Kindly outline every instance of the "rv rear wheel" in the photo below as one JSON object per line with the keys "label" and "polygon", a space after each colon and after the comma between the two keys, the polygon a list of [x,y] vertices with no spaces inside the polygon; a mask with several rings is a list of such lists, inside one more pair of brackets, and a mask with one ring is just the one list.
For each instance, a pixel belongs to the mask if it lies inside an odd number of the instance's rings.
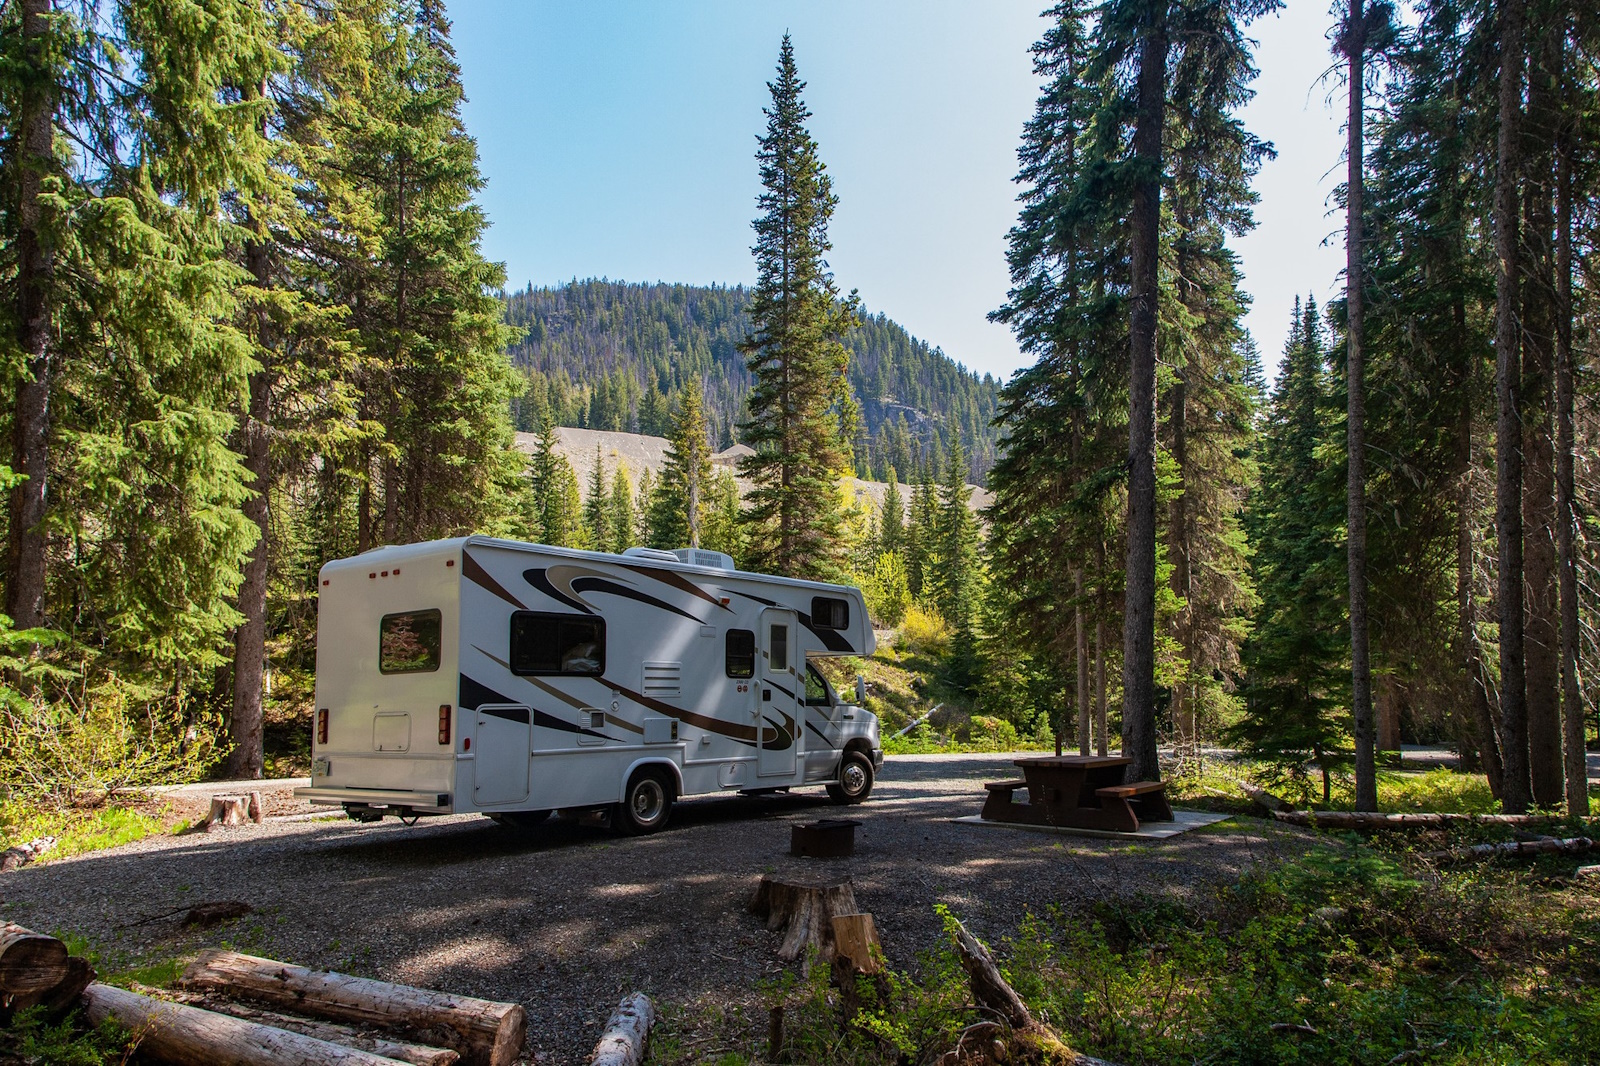
{"label": "rv rear wheel", "polygon": [[551,814],[550,810],[534,810],[515,812],[501,812],[487,815],[494,821],[500,825],[515,829],[526,829],[535,827],[542,824],[548,820]]}
{"label": "rv rear wheel", "polygon": [[654,832],[666,826],[675,796],[671,778],[662,770],[649,768],[638,771],[630,780],[624,802],[617,807],[613,823],[618,830],[629,835],[639,835]]}
{"label": "rv rear wheel", "polygon": [[870,794],[874,783],[874,775],[871,760],[858,750],[845,753],[841,761],[838,783],[825,786],[830,797],[835,804],[855,804],[866,800]]}

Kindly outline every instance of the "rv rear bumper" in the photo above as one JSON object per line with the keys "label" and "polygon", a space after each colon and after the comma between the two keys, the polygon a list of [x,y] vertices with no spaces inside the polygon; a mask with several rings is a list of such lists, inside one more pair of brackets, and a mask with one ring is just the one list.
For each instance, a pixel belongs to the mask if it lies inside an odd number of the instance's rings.
{"label": "rv rear bumper", "polygon": [[321,805],[355,805],[371,807],[405,808],[436,813],[450,812],[452,796],[448,793],[425,792],[347,787],[300,787],[293,790],[294,798]]}

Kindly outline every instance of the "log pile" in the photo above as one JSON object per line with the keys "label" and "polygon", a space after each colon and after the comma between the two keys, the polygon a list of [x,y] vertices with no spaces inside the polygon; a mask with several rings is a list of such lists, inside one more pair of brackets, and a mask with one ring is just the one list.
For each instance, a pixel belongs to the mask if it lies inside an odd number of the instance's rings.
{"label": "log pile", "polygon": [[[178,991],[130,990],[97,983],[87,961],[70,956],[61,940],[0,922],[0,1022],[24,1007],[41,1006],[52,1017],[80,1008],[87,1024],[115,1021],[133,1034],[142,1061],[188,1066],[305,1066],[312,1063],[344,1066],[511,1066],[521,1054],[527,1028],[523,1007],[300,967],[227,951],[206,952],[183,974]],[[616,1017],[632,1019],[632,1028],[618,1037],[619,1046],[637,1045],[640,1056],[653,1014],[646,999],[642,1015],[626,1001]],[[640,1059],[612,1058],[609,1063],[637,1063]]]}
{"label": "log pile", "polygon": [[7,1020],[18,1011],[31,1007],[41,1007],[49,1017],[61,1014],[75,1005],[94,977],[94,972],[86,960],[70,956],[64,943],[57,938],[37,933],[12,923],[0,922],[0,1021]]}

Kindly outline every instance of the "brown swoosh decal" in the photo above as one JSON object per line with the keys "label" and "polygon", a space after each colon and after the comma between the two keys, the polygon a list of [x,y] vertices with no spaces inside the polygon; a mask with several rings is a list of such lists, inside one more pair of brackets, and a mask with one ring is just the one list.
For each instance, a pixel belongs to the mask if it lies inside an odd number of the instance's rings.
{"label": "brown swoosh decal", "polygon": [[463,550],[463,575],[503,600],[520,609],[527,609],[524,605],[495,580],[470,553]]}
{"label": "brown swoosh decal", "polygon": [[700,587],[674,571],[661,570],[624,563],[625,568],[641,575],[663,583],[690,594],[731,612],[732,608],[723,603]]}
{"label": "brown swoosh decal", "polygon": [[[738,725],[675,707],[653,698],[635,692],[607,679],[600,678],[601,683],[641,705],[699,728],[754,746],[758,741],[757,728],[753,726]],[[770,730],[776,740],[777,730]]]}

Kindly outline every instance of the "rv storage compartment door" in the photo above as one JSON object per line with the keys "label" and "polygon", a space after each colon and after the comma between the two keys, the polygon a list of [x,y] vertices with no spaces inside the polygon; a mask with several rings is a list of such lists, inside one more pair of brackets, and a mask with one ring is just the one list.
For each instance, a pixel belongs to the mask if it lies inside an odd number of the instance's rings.
{"label": "rv storage compartment door", "polygon": [[529,708],[520,706],[479,706],[476,717],[475,764],[475,803],[480,807],[520,803],[527,799],[529,791],[531,729]]}
{"label": "rv storage compartment door", "polygon": [[409,750],[410,730],[410,714],[403,712],[381,712],[374,715],[373,736],[373,749],[379,752],[404,752]]}
{"label": "rv storage compartment door", "polygon": [[643,739],[646,744],[670,743],[678,739],[678,720],[674,718],[647,716],[643,720]]}

